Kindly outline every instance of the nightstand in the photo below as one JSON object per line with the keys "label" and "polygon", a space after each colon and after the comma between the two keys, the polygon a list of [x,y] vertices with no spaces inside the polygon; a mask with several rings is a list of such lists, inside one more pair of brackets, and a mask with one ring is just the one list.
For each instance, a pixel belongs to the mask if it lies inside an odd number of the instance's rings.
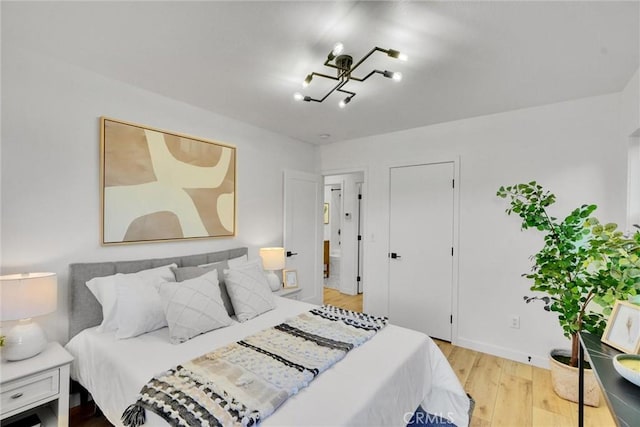
{"label": "nightstand", "polygon": [[283,288],[273,293],[276,295],[282,297],[289,298],[287,299],[299,300],[301,288],[297,287],[295,288]]}
{"label": "nightstand", "polygon": [[43,352],[31,358],[14,362],[2,361],[0,367],[0,392],[1,396],[0,415],[1,425],[6,425],[35,412],[39,417],[43,427],[57,426],[62,427],[68,427],[69,401],[69,381],[70,367],[73,357],[57,343],[51,341]]}

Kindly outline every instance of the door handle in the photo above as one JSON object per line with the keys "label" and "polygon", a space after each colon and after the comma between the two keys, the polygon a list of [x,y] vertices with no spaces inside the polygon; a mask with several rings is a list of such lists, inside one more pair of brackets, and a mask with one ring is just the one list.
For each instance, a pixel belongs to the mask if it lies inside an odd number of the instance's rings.
{"label": "door handle", "polygon": [[402,257],[396,253],[392,252],[393,253],[389,253],[389,257],[393,259],[398,259]]}
{"label": "door handle", "polygon": [[288,251],[286,253],[286,257],[291,257],[299,254],[294,252]]}

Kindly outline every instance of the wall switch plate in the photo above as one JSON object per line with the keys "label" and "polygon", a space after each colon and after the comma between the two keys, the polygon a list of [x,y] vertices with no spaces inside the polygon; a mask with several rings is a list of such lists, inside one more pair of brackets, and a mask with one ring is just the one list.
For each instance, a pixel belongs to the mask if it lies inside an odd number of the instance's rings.
{"label": "wall switch plate", "polygon": [[518,329],[520,328],[520,317],[518,316],[512,316],[510,319],[509,325],[511,328]]}

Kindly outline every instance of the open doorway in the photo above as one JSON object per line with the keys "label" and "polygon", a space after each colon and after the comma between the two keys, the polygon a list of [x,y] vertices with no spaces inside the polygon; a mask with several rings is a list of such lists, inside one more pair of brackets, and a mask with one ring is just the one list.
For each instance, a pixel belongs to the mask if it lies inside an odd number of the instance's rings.
{"label": "open doorway", "polygon": [[363,296],[365,288],[365,278],[363,260],[364,251],[362,238],[363,234],[363,199],[364,171],[333,175],[325,175],[324,180],[324,252],[323,256],[324,268],[324,303],[356,311],[363,311]]}

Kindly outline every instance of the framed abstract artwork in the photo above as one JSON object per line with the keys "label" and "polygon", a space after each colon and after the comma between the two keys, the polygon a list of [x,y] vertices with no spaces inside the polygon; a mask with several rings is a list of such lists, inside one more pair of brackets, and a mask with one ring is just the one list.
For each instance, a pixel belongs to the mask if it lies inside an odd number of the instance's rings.
{"label": "framed abstract artwork", "polygon": [[236,150],[234,146],[118,120],[101,117],[101,206],[102,210],[101,239],[103,245],[235,236],[236,229]]}

